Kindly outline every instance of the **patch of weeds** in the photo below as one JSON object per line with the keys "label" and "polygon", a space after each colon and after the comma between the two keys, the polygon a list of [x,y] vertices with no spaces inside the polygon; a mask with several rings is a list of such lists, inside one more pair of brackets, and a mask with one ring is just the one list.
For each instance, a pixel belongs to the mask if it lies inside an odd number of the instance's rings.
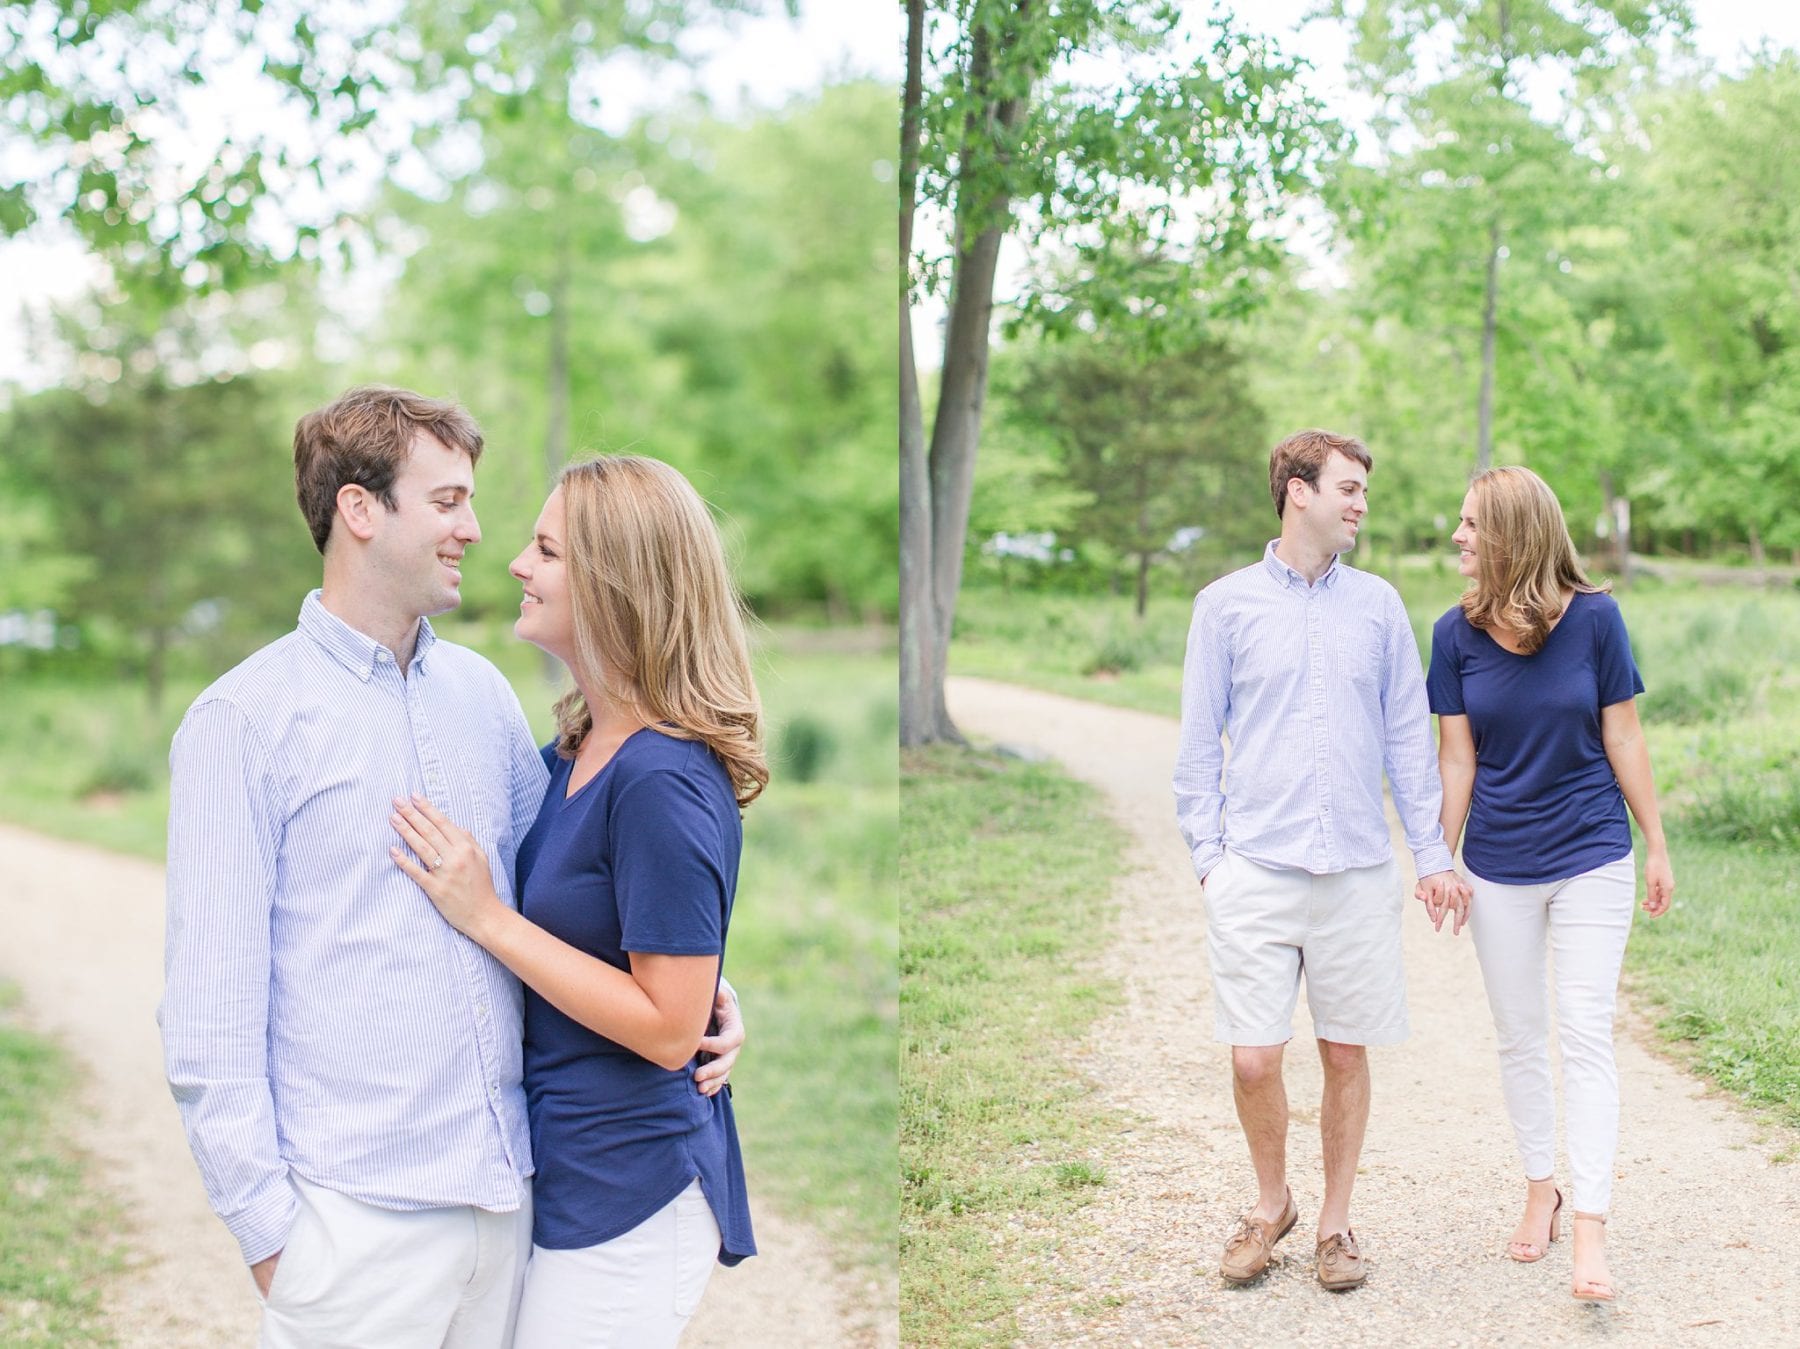
{"label": "patch of weeds", "polygon": [[1057,1184],[1065,1189],[1072,1190],[1087,1186],[1099,1187],[1105,1184],[1105,1168],[1082,1161],[1060,1163],[1056,1169]]}

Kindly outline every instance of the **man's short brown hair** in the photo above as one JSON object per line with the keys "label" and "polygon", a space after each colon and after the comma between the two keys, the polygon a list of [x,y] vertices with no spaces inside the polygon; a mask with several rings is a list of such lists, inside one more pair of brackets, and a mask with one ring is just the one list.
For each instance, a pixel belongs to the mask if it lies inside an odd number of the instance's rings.
{"label": "man's short brown hair", "polygon": [[477,463],[483,447],[483,435],[471,415],[455,401],[431,399],[406,389],[371,385],[350,389],[329,405],[302,417],[295,426],[294,446],[296,496],[317,548],[324,554],[335,516],[339,488],[353,483],[369,490],[391,511],[396,506],[392,486],[418,432],[426,432],[449,448],[467,453]]}
{"label": "man's short brown hair", "polygon": [[1365,471],[1372,469],[1372,458],[1366,446],[1359,439],[1310,428],[1290,435],[1274,448],[1270,457],[1270,488],[1278,518],[1283,515],[1289,481],[1297,477],[1317,491],[1319,474],[1334,452],[1343,454],[1361,464]]}

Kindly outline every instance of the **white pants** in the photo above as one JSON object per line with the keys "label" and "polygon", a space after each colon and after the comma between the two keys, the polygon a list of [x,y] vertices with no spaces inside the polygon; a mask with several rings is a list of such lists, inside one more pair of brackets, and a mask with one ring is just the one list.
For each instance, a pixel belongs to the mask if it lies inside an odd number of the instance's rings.
{"label": "white pants", "polygon": [[506,1349],[529,1251],[532,1223],[528,1184],[518,1211],[497,1213],[471,1207],[441,1208],[402,1212],[378,1208],[291,1176],[299,1205],[264,1304],[259,1343],[262,1349]]}
{"label": "white pants", "polygon": [[1629,856],[1569,879],[1533,885],[1501,885],[1470,875],[1474,893],[1469,920],[1496,1028],[1503,1091],[1527,1179],[1543,1179],[1555,1173],[1556,1111],[1550,1064],[1545,961],[1546,933],[1553,951],[1567,1149],[1572,1175],[1572,1206],[1576,1211],[1605,1214],[1609,1209],[1618,1131],[1619,1093],[1612,1038],[1617,986],[1637,888],[1633,859]]}
{"label": "white pants", "polygon": [[532,1249],[514,1343],[515,1349],[664,1349],[675,1346],[702,1296],[718,1258],[721,1239],[719,1226],[696,1178],[674,1201],[623,1235],[594,1246],[570,1250]]}

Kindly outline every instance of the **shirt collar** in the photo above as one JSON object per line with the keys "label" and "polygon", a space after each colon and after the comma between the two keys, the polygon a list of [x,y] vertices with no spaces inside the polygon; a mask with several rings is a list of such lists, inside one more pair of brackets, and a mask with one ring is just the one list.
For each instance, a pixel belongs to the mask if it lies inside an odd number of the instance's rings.
{"label": "shirt collar", "polygon": [[[315,589],[307,595],[300,612],[298,629],[358,678],[367,681],[378,667],[395,665],[395,654],[371,637],[349,626],[323,606],[320,590]],[[425,658],[437,639],[428,620],[421,617],[412,661],[409,670],[423,675]]]}
{"label": "shirt collar", "polygon": [[[1265,551],[1264,560],[1265,567],[1277,582],[1286,589],[1297,585],[1303,588],[1309,586],[1306,578],[1277,557],[1276,552],[1280,539],[1268,541]],[[1342,569],[1340,565],[1340,555],[1334,555],[1332,563],[1314,584],[1321,586],[1333,586]]]}

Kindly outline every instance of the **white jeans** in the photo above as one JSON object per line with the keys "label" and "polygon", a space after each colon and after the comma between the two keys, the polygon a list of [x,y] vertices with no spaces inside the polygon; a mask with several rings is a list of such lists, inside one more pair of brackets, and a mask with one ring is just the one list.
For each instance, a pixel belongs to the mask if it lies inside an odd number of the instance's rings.
{"label": "white jeans", "polygon": [[1636,893],[1634,860],[1628,856],[1572,878],[1533,885],[1502,885],[1473,876],[1470,924],[1496,1028],[1503,1092],[1527,1178],[1551,1177],[1555,1166],[1556,1110],[1550,1067],[1545,967],[1546,933],[1554,956],[1557,1013],[1567,1147],[1572,1176],[1572,1206],[1576,1211],[1606,1214],[1610,1203],[1619,1119],[1619,1094],[1612,1035],[1617,986]]}
{"label": "white jeans", "polygon": [[506,1349],[530,1245],[532,1217],[528,1183],[519,1211],[497,1213],[467,1206],[406,1212],[381,1209],[290,1176],[299,1204],[263,1307],[259,1345],[269,1349]]}
{"label": "white jeans", "polygon": [[570,1250],[532,1248],[513,1349],[669,1349],[677,1344],[707,1285],[720,1252],[720,1229],[696,1178],[677,1198],[630,1231],[596,1246]]}

